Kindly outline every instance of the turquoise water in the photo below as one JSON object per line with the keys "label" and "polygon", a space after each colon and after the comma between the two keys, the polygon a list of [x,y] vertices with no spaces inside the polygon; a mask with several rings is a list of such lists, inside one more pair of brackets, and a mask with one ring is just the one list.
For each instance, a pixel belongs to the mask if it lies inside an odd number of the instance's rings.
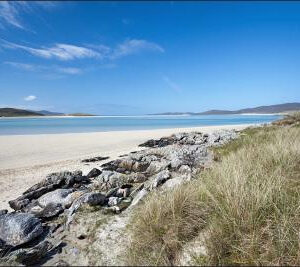
{"label": "turquoise water", "polygon": [[277,119],[281,116],[275,115],[203,115],[199,116],[138,116],[94,117],[50,118],[0,118],[0,135],[41,134],[67,133],[86,132],[99,132],[106,131],[129,130],[154,129],[170,128],[191,127],[217,125],[230,125],[256,123],[267,123]]}

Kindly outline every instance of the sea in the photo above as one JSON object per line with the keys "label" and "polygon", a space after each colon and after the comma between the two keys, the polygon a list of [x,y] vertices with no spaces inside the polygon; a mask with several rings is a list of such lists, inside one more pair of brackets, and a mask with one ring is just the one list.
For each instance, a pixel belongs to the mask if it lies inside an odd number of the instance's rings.
{"label": "sea", "polygon": [[269,123],[280,118],[280,115],[202,115],[196,116],[184,115],[180,116],[166,115],[162,116],[158,115],[150,116],[104,116],[82,117],[51,117],[9,118],[0,118],[0,135],[20,135],[43,134],[74,133],[96,132],[115,131],[141,130],[152,129],[181,128],[193,127],[210,126],[227,125]]}

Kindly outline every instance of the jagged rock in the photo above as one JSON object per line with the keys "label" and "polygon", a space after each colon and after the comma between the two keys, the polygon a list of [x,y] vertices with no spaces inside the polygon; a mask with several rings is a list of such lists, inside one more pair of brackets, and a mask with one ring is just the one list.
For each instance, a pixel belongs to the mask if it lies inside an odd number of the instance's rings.
{"label": "jagged rock", "polygon": [[93,178],[99,176],[102,172],[102,171],[96,168],[94,168],[87,174],[87,178]]}
{"label": "jagged rock", "polygon": [[52,247],[51,243],[47,241],[44,241],[39,244],[31,248],[24,249],[24,248],[19,249],[12,252],[5,256],[5,258],[12,259],[16,262],[26,265],[28,265],[37,264],[47,253]]}
{"label": "jagged rock", "polygon": [[174,140],[172,138],[168,137],[164,137],[158,140],[154,140],[152,139],[145,142],[139,145],[141,147],[162,147],[170,145],[174,143]]}
{"label": "jagged rock", "polygon": [[102,161],[110,158],[108,157],[104,157],[98,156],[100,157],[95,157],[87,159],[82,160],[81,162],[91,162]]}
{"label": "jagged rock", "polygon": [[25,198],[22,196],[14,200],[12,200],[8,202],[11,208],[17,211],[18,210],[20,210],[25,207],[30,203],[30,200]]}
{"label": "jagged rock", "polygon": [[74,201],[70,208],[69,209],[67,217],[67,222],[66,224],[67,226],[72,222],[74,213],[79,209],[81,205],[85,203],[91,205],[91,206],[95,206],[98,205],[103,206],[107,204],[108,200],[104,195],[100,193],[96,193],[92,192],[93,193],[86,193]]}
{"label": "jagged rock", "polygon": [[127,184],[132,181],[131,175],[127,175],[120,173],[112,171],[103,171],[101,175],[95,178],[95,181],[93,187],[98,189],[102,191],[104,190],[106,191],[116,187],[121,187],[125,184]]}
{"label": "jagged rock", "polygon": [[60,214],[64,209],[61,204],[55,203],[48,203],[41,211],[35,212],[37,213],[31,212],[34,214],[38,217],[41,218],[51,218]]}
{"label": "jagged rock", "polygon": [[37,199],[45,194],[61,187],[71,187],[75,182],[79,183],[87,181],[87,178],[83,176],[81,171],[76,171],[74,172],[63,172],[53,173],[46,176],[46,178],[39,183],[33,186],[24,192],[22,196],[14,200],[9,201],[9,206],[15,210],[20,210],[24,208],[29,204],[31,200]]}
{"label": "jagged rock", "polygon": [[47,193],[31,203],[24,208],[23,207],[23,211],[32,213],[33,214],[40,218],[50,218],[55,216],[62,212],[64,208],[70,206],[70,198],[67,197],[73,192],[73,189],[57,189],[57,190],[50,192]]}
{"label": "jagged rock", "polygon": [[43,228],[40,220],[31,214],[27,213],[17,213],[13,212],[0,216],[0,239],[5,242],[6,245],[17,246],[28,242],[34,239],[43,233]]}
{"label": "jagged rock", "polygon": [[65,172],[60,172],[52,173],[46,176],[46,178],[39,183],[33,186],[26,191],[25,190],[24,195],[37,190],[37,189],[53,185],[57,188],[64,185],[70,186],[75,182],[75,178],[81,177],[82,176],[82,172],[80,171],[68,172],[70,171],[63,171]]}
{"label": "jagged rock", "polygon": [[121,173],[140,172],[141,172],[145,171],[148,167],[150,163],[148,162],[142,161],[138,161],[131,158],[127,158],[123,159],[119,159],[109,162],[100,166],[104,167],[103,168],[103,170],[114,171]]}
{"label": "jagged rock", "polygon": [[146,170],[146,173],[150,175],[152,175],[161,171],[168,168],[170,166],[170,162],[167,160],[163,159],[160,161],[151,161],[151,162]]}
{"label": "jagged rock", "polygon": [[168,170],[164,170],[162,171],[157,174],[153,176],[151,180],[153,181],[150,186],[151,188],[155,188],[159,186],[165,182],[170,178],[170,172]]}

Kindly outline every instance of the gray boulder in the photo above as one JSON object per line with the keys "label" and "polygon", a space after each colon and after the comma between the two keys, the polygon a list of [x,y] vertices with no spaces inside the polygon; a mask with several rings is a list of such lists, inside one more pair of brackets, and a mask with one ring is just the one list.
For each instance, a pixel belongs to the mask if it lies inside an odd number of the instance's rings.
{"label": "gray boulder", "polygon": [[17,246],[28,242],[34,239],[43,233],[43,228],[40,220],[31,214],[27,213],[16,213],[14,212],[0,216],[0,239],[5,242],[6,245]]}
{"label": "gray boulder", "polygon": [[31,265],[39,263],[40,260],[46,255],[48,251],[50,251],[52,247],[51,243],[47,241],[44,241],[39,244],[31,248],[22,248],[9,253],[9,254],[4,257],[8,262],[12,261],[26,265]]}
{"label": "gray boulder", "polygon": [[39,204],[41,207],[45,207],[49,204],[51,203],[54,204],[60,204],[61,206],[65,206],[64,205],[67,200],[68,195],[72,193],[75,190],[71,189],[57,189],[57,190],[50,192],[49,192],[42,196],[37,200]]}
{"label": "gray boulder", "polygon": [[94,168],[87,174],[87,178],[93,178],[99,176],[102,172],[102,171],[96,168]]}

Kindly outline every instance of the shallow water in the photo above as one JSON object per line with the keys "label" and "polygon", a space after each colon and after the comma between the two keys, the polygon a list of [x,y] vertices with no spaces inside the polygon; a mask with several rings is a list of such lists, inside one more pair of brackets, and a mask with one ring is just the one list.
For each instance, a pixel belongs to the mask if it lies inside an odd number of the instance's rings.
{"label": "shallow water", "polygon": [[200,116],[108,116],[86,117],[49,117],[27,118],[0,118],[0,135],[41,134],[69,133],[115,131],[122,130],[138,130],[172,128],[180,128],[191,127],[210,126],[243,124],[268,123],[281,117],[277,115],[202,115]]}

